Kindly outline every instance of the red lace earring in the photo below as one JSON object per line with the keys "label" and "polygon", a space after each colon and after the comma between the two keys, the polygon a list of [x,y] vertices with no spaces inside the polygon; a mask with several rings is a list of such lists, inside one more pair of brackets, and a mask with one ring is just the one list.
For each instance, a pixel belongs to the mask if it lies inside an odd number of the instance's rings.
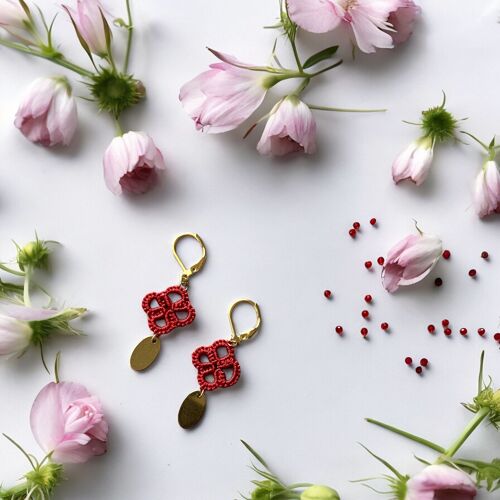
{"label": "red lace earring", "polygon": [[[137,371],[143,371],[153,364],[159,354],[161,345],[160,337],[167,335],[177,328],[185,327],[194,321],[196,314],[195,310],[190,301],[188,293],[189,280],[191,276],[201,270],[206,261],[206,248],[203,241],[197,233],[186,233],[177,236],[173,243],[173,255],[181,268],[182,272],[180,285],[171,286],[160,292],[152,292],[143,297],[142,307],[147,316],[149,328],[153,335],[142,340],[133,351],[130,360],[130,366]],[[177,252],[177,244],[183,238],[193,238],[201,245],[202,254],[200,260],[189,268],[185,266]]]}
{"label": "red lace earring", "polygon": [[[220,388],[227,388],[237,383],[240,377],[241,371],[240,365],[235,356],[235,348],[242,342],[250,339],[258,332],[261,322],[260,308],[254,301],[247,299],[241,299],[232,304],[229,310],[229,319],[231,330],[230,340],[220,339],[208,346],[201,346],[192,353],[192,362],[198,372],[197,379],[200,388],[186,397],[179,410],[178,419],[179,425],[186,429],[192,428],[202,420],[206,407],[206,393]],[[253,329],[237,334],[233,319],[233,311],[239,304],[248,304],[252,306],[256,314],[257,321]]]}

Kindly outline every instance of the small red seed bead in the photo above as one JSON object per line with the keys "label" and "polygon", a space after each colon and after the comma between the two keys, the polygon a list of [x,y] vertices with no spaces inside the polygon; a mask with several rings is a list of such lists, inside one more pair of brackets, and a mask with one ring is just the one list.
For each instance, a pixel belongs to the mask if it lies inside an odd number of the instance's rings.
{"label": "small red seed bead", "polygon": [[486,259],[490,258],[489,257],[489,253],[487,251],[483,251],[481,254],[481,258]]}
{"label": "small red seed bead", "polygon": [[428,359],[426,358],[422,358],[420,361],[420,365],[423,367],[427,367],[429,363]]}
{"label": "small red seed bead", "polygon": [[327,290],[324,291],[324,295],[326,298],[330,298],[332,297],[332,293],[331,291],[327,289]]}
{"label": "small red seed bead", "polygon": [[415,370],[418,375],[421,375],[423,371],[423,370],[422,366],[417,366]]}
{"label": "small red seed bead", "polygon": [[460,334],[464,336],[466,336],[468,332],[467,328],[461,328],[460,330]]}
{"label": "small red seed bead", "polygon": [[430,333],[434,333],[436,328],[435,327],[433,324],[429,324],[427,328],[428,332]]}
{"label": "small red seed bead", "polygon": [[442,326],[447,327],[450,323],[448,319],[443,319],[442,322]]}
{"label": "small red seed bead", "polygon": [[405,360],[405,364],[409,366],[413,363],[413,361],[411,357],[406,357]]}
{"label": "small red seed bead", "polygon": [[335,330],[337,334],[341,335],[343,332],[343,327],[339,325],[337,326],[336,326]]}
{"label": "small red seed bead", "polygon": [[365,317],[365,319],[369,317],[369,311],[367,310],[363,310],[361,314],[364,319]]}
{"label": "small red seed bead", "polygon": [[355,229],[350,229],[349,231],[349,235],[353,238],[355,238],[357,233]]}
{"label": "small red seed bead", "polygon": [[372,218],[370,219],[370,223],[372,226],[376,225],[377,221],[377,219],[376,218]]}
{"label": "small red seed bead", "polygon": [[442,286],[443,282],[442,278],[439,278],[439,277],[435,279],[434,283],[436,287],[438,287]]}
{"label": "small red seed bead", "polygon": [[443,258],[447,260],[451,257],[451,252],[448,250],[444,250],[442,254]]}
{"label": "small red seed bead", "polygon": [[368,335],[368,329],[364,327],[360,330],[362,336],[365,337]]}
{"label": "small red seed bead", "polygon": [[355,230],[359,230],[361,225],[359,222],[355,222],[353,223],[353,227]]}
{"label": "small red seed bead", "polygon": [[450,336],[452,333],[452,332],[451,328],[445,328],[444,332],[446,336]]}
{"label": "small red seed bead", "polygon": [[477,331],[480,336],[484,336],[486,332],[487,331],[483,328],[479,328]]}
{"label": "small red seed bead", "polygon": [[373,264],[372,265],[372,261],[366,261],[365,264],[364,264],[367,269],[370,269],[371,268]]}
{"label": "small red seed bead", "polygon": [[500,342],[500,333],[495,333],[493,337],[495,341]]}
{"label": "small red seed bead", "polygon": [[387,331],[389,328],[389,324],[386,322],[382,322],[380,326],[383,331]]}
{"label": "small red seed bead", "polygon": [[370,303],[372,302],[373,298],[371,295],[367,294],[364,298],[365,302]]}
{"label": "small red seed bead", "polygon": [[470,269],[468,273],[468,274],[470,277],[474,277],[478,274],[477,273],[476,269]]}
{"label": "small red seed bead", "polygon": [[377,263],[380,265],[384,265],[385,261],[384,257],[381,257],[381,256],[377,258]]}

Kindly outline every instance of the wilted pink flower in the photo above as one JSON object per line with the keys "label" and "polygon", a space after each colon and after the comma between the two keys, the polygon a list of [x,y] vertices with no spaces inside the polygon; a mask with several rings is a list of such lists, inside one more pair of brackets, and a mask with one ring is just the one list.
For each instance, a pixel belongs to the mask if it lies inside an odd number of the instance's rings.
{"label": "wilted pink flower", "polygon": [[348,30],[352,40],[362,51],[368,53],[375,52],[376,48],[393,48],[393,37],[385,31],[392,29],[388,20],[390,13],[398,9],[400,0],[385,0],[381,1],[361,0],[287,0],[288,10],[291,19],[305,30],[317,33],[327,32],[341,26]]}
{"label": "wilted pink flower", "polygon": [[30,141],[47,146],[52,146],[60,144],[67,145],[72,141],[77,125],[77,113],[76,102],[72,95],[71,88],[65,77],[56,78],[37,78],[28,88],[23,98],[16,114],[15,125]]}
{"label": "wilted pink flower", "polygon": [[397,9],[391,12],[388,19],[394,31],[390,31],[390,35],[391,35],[395,44],[399,44],[408,40],[412,33],[416,21],[421,12],[421,8],[415,4],[413,0],[399,0]]}
{"label": "wilted pink flower", "polygon": [[103,18],[105,18],[105,11],[99,0],[77,0],[76,10],[64,4],[63,7],[68,13],[74,24],[75,28],[88,46],[91,52],[101,57],[106,56],[108,52],[106,37],[106,30]]}
{"label": "wilted pink flower", "polygon": [[262,154],[269,154],[277,156],[281,156],[293,152],[302,151],[308,154],[313,154],[316,149],[316,124],[312,112],[308,106],[295,96],[289,96],[284,99],[275,105],[267,122],[261,138],[257,146],[258,151]]}
{"label": "wilted pink flower", "polygon": [[500,213],[500,174],[497,163],[492,160],[486,161],[481,171],[476,178],[475,189],[475,204],[477,213],[481,218],[494,213]]}
{"label": "wilted pink flower", "polygon": [[444,465],[430,465],[424,469],[421,473],[411,478],[407,484],[407,492],[404,500],[472,500],[476,497],[477,489],[471,478],[465,473],[455,468]]}
{"label": "wilted pink flower", "polygon": [[418,140],[413,142],[397,157],[392,166],[392,174],[394,182],[398,183],[404,180],[410,180],[418,186],[424,182],[428,174],[432,164],[434,145],[433,140],[429,137],[423,137]]}
{"label": "wilted pink flower", "polygon": [[420,234],[408,236],[393,247],[388,253],[382,272],[382,279],[384,287],[388,292],[394,292],[401,286],[411,285],[420,281],[428,275],[436,264],[440,257],[442,252],[442,241],[436,236],[419,233]]}
{"label": "wilted pink flower", "polygon": [[251,66],[241,62],[231,56],[212,51],[222,62],[210,65],[211,69],[202,73],[181,87],[179,98],[184,108],[194,121],[197,129],[210,133],[221,133],[234,129],[249,117],[261,104],[269,87],[269,76],[266,72],[250,70]]}
{"label": "wilted pink flower", "polygon": [[66,382],[50,383],[41,390],[33,404],[30,417],[31,428],[36,441],[47,454],[52,453],[51,460],[59,464],[87,462],[92,456],[105,454],[107,447],[107,441],[108,425],[105,419],[100,401],[96,397],[91,395],[85,387],[79,384]]}
{"label": "wilted pink flower", "polygon": [[18,36],[26,33],[31,25],[31,22],[18,0],[0,0],[0,28],[3,28],[13,35]]}
{"label": "wilted pink flower", "polygon": [[137,194],[146,192],[154,185],[157,179],[157,171],[165,169],[164,159],[161,153],[150,136],[143,132],[130,131],[121,136],[115,137],[105,152],[103,161],[104,167],[104,176],[107,187],[115,194],[130,193]]}

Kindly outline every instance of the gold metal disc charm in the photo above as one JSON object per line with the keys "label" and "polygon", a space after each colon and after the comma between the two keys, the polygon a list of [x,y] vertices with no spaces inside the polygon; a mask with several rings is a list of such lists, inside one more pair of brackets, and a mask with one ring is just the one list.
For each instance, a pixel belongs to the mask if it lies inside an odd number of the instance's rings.
{"label": "gold metal disc charm", "polygon": [[131,368],[137,371],[143,371],[153,364],[159,354],[161,346],[161,342],[159,338],[152,336],[154,337],[148,337],[142,340],[136,347],[132,353],[130,360]]}
{"label": "gold metal disc charm", "polygon": [[206,396],[204,392],[196,391],[188,395],[179,409],[178,420],[180,426],[185,429],[189,429],[195,426],[200,422],[204,415],[206,407]]}

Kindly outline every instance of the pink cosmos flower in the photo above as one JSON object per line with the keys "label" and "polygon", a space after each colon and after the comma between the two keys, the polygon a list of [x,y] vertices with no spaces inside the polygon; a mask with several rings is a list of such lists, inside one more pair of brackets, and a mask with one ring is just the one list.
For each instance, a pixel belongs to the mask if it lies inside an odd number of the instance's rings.
{"label": "pink cosmos flower", "polygon": [[29,86],[17,111],[14,124],[30,141],[46,146],[67,145],[72,141],[77,125],[77,113],[76,102],[72,94],[70,85],[64,76],[55,78],[38,78]]}
{"label": "pink cosmos flower", "polygon": [[105,11],[99,0],[77,0],[77,5],[75,9],[63,4],[63,8],[66,10],[74,24],[77,31],[87,44],[91,52],[101,57],[106,56],[108,52],[106,40],[106,32],[103,17],[105,17]]}
{"label": "pink cosmos flower", "polygon": [[414,284],[425,278],[431,271],[438,261],[441,256],[442,250],[442,241],[436,236],[419,233],[420,234],[408,236],[394,246],[388,253],[382,272],[382,279],[384,288],[390,293],[394,292],[401,286],[405,286]]}
{"label": "pink cosmos flower", "polygon": [[465,473],[452,467],[444,465],[432,465],[427,467],[419,474],[410,479],[407,484],[407,492],[404,500],[472,500],[476,497],[477,489],[471,478]]}
{"label": "pink cosmos flower", "polygon": [[202,73],[182,86],[179,97],[183,107],[195,123],[196,129],[209,133],[220,133],[235,129],[253,113],[261,104],[270,85],[266,83],[270,76],[266,72],[250,70],[251,66],[241,62],[232,56],[212,51],[222,62],[209,65],[211,69]]}
{"label": "pink cosmos flower", "polygon": [[165,169],[164,159],[161,152],[156,146],[152,138],[144,132],[130,131],[121,136],[115,137],[105,152],[103,161],[105,182],[108,188],[115,194],[130,193],[137,194],[147,192],[157,181],[157,171]]}
{"label": "pink cosmos flower", "polygon": [[293,152],[302,151],[308,154],[313,154],[316,149],[316,124],[312,112],[308,106],[295,96],[288,96],[275,105],[267,122],[261,138],[257,146],[259,153],[280,156]]}
{"label": "pink cosmos flower", "polygon": [[15,36],[26,33],[27,29],[31,24],[31,22],[21,5],[17,0],[0,0],[0,28],[3,28],[7,31]]}
{"label": "pink cosmos flower", "polygon": [[497,163],[492,160],[485,162],[485,163],[481,171],[476,178],[475,189],[475,205],[477,213],[481,218],[494,213],[500,213],[500,174]]}
{"label": "pink cosmos flower", "polygon": [[418,186],[424,182],[428,174],[432,164],[434,143],[430,137],[424,137],[411,143],[406,149],[401,152],[392,165],[392,174],[394,182],[398,183],[404,180],[410,180]]}
{"label": "pink cosmos flower", "polygon": [[391,12],[397,11],[400,6],[401,0],[287,0],[288,10],[291,19],[303,29],[316,33],[322,33],[331,31],[340,26],[347,29],[353,42],[365,53],[372,53],[378,48],[393,48],[393,37],[385,31],[393,29],[388,19]]}
{"label": "pink cosmos flower", "polygon": [[37,442],[47,454],[51,453],[51,460],[59,464],[76,463],[82,463],[87,461],[93,456],[105,454],[107,447],[107,441],[108,425],[105,419],[100,401],[89,393],[85,387],[76,383],[62,382],[60,383],[50,383],[44,387],[38,395],[31,410],[30,421],[33,434]]}
{"label": "pink cosmos flower", "polygon": [[407,41],[411,35],[416,21],[421,12],[421,8],[415,4],[413,0],[399,0],[397,9],[391,12],[388,19],[394,31],[390,30],[390,34],[395,44],[399,44]]}

